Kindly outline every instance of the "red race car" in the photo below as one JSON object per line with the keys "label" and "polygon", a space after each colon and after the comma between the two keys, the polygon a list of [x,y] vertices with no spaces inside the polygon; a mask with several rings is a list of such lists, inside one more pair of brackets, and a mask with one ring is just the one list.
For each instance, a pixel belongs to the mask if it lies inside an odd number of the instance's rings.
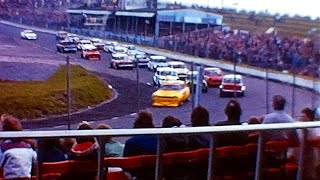
{"label": "red race car", "polygon": [[224,75],[223,78],[222,83],[219,87],[219,96],[222,97],[227,96],[225,95],[238,96],[244,96],[245,94],[246,87],[244,86],[242,76],[237,74],[238,75],[230,74],[228,75]]}
{"label": "red race car", "polygon": [[222,70],[220,68],[212,67],[206,67],[208,68],[204,68],[204,77],[209,87],[210,86],[217,86],[221,85],[223,77]]}
{"label": "red race car", "polygon": [[81,52],[81,57],[85,59],[92,60],[100,60],[101,58],[100,52],[96,49],[83,49]]}

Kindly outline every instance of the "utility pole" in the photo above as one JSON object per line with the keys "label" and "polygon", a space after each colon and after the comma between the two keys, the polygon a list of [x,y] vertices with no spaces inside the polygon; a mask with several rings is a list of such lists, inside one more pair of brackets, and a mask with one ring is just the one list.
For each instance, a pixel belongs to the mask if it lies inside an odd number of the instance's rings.
{"label": "utility pole", "polygon": [[66,81],[67,79],[67,97],[68,103],[67,101],[68,117],[68,130],[72,129],[71,128],[71,115],[70,117],[71,109],[71,91],[70,87],[71,89],[70,84],[70,63],[69,56],[67,56],[66,59],[66,65],[67,77]]}

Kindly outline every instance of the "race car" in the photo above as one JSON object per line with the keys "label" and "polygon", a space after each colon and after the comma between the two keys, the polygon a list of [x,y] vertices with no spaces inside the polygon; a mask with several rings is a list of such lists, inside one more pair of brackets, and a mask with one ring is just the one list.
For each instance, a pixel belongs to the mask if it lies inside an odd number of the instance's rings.
{"label": "race car", "polygon": [[[190,87],[190,91],[193,92],[195,92],[195,91],[197,84],[198,77],[197,77],[199,73],[197,72],[199,71],[189,71],[187,74],[186,80],[185,80],[188,87]],[[208,91],[208,85],[204,78],[203,77],[202,82],[200,89],[201,87],[201,92],[203,93],[207,93]],[[193,87],[192,86],[193,83]],[[192,90],[193,88],[193,91]]]}
{"label": "race car", "polygon": [[95,48],[86,48],[82,50],[81,53],[81,58],[87,59],[90,60],[100,60],[101,58],[100,52]]}
{"label": "race car", "polygon": [[152,71],[156,71],[158,67],[168,67],[167,60],[168,59],[164,56],[161,56],[153,55],[149,57],[150,59],[148,63],[148,69]]}
{"label": "race car", "polygon": [[167,67],[158,67],[153,77],[153,85],[156,86],[161,86],[163,82],[170,81],[174,81],[179,80],[179,77],[177,71],[175,69]]}
{"label": "race car", "polygon": [[185,80],[187,76],[187,74],[189,71],[185,63],[180,61],[169,61],[167,62],[168,66],[169,67],[174,68],[177,72],[180,80]]}
{"label": "race car", "polygon": [[36,40],[37,38],[37,34],[32,30],[24,30],[20,32],[21,38],[29,40]]}
{"label": "race car", "polygon": [[92,46],[95,47],[90,40],[80,40],[78,44],[77,45],[77,49],[81,51],[82,50],[86,48],[90,47],[90,50]]}
{"label": "race car", "polygon": [[222,97],[227,96],[225,95],[238,96],[244,96],[245,94],[246,87],[244,86],[242,76],[237,74],[238,75],[231,74],[227,74],[229,75],[224,75],[222,81],[221,85],[219,87],[219,96]]}
{"label": "race car", "polygon": [[101,39],[97,38],[92,38],[91,41],[94,46],[99,50],[103,50],[104,48],[104,43]]}
{"label": "race car", "polygon": [[187,101],[190,95],[190,90],[188,86],[186,86],[185,82],[180,80],[176,80],[178,81],[171,81],[163,82],[163,83],[159,88],[159,89],[152,94],[152,106],[162,106],[177,107],[179,106],[183,103]]}
{"label": "race car", "polygon": [[114,47],[118,46],[118,43],[113,41],[106,41],[104,44],[104,48],[103,48],[105,52],[112,53]]}
{"label": "race car", "polygon": [[124,68],[133,69],[135,66],[134,62],[129,58],[127,54],[119,53],[115,53],[111,55],[110,67],[115,69]]}
{"label": "race car", "polygon": [[62,53],[69,52],[76,53],[77,51],[77,47],[72,41],[63,40],[59,41],[56,45],[57,49],[57,51]]}
{"label": "race car", "polygon": [[63,31],[58,31],[56,34],[56,40],[65,40],[66,36],[67,38],[68,32],[64,31]]}
{"label": "race car", "polygon": [[207,81],[208,86],[217,86],[221,85],[222,79],[223,78],[222,71],[220,68],[212,67],[206,67],[208,68],[204,68],[204,76],[206,83]]}

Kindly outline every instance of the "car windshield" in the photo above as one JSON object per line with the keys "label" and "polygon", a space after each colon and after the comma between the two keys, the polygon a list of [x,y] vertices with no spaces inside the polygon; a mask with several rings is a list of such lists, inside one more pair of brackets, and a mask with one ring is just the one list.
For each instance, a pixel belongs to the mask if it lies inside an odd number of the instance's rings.
{"label": "car windshield", "polygon": [[112,58],[115,60],[126,60],[127,59],[126,56],[116,56]]}
{"label": "car windshield", "polygon": [[185,68],[185,65],[180,64],[178,65],[171,65],[172,68],[183,69]]}
{"label": "car windshield", "polygon": [[127,49],[130,50],[134,50],[137,49],[133,46],[128,46]]}
{"label": "car windshield", "polygon": [[238,84],[241,83],[241,79],[239,78],[235,78],[232,77],[228,78],[224,78],[223,82],[226,83],[234,83]]}
{"label": "car windshield", "polygon": [[101,40],[96,40],[98,39],[94,40],[91,40],[93,44],[94,43],[101,43]]}
{"label": "car windshield", "polygon": [[166,60],[162,59],[154,59],[152,60],[156,63],[166,63]]}
{"label": "car windshield", "polygon": [[160,75],[165,76],[177,76],[177,73],[174,71],[160,71]]}
{"label": "car windshield", "polygon": [[183,86],[181,85],[171,84],[169,85],[162,85],[160,88],[160,89],[165,90],[179,90],[183,89]]}
{"label": "car windshield", "polygon": [[65,42],[61,42],[61,44],[66,45],[73,45],[75,43],[68,41],[63,41]]}
{"label": "car windshield", "polygon": [[207,75],[220,75],[220,71],[218,70],[206,70],[204,74]]}

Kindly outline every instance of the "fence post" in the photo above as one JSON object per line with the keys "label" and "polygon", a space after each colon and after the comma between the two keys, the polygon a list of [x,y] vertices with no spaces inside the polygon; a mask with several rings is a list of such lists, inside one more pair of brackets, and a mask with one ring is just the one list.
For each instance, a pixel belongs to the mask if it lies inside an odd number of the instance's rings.
{"label": "fence post", "polygon": [[66,58],[66,64],[67,78],[66,76],[67,80],[67,98],[68,102],[67,103],[68,119],[68,130],[72,129],[71,128],[71,115],[70,117],[71,111],[71,97],[70,76],[70,60],[68,55]]}
{"label": "fence post", "polygon": [[161,135],[158,135],[157,139],[158,139],[157,149],[156,162],[156,163],[155,180],[162,180],[162,165],[161,160],[162,162],[163,146],[163,139]]}

